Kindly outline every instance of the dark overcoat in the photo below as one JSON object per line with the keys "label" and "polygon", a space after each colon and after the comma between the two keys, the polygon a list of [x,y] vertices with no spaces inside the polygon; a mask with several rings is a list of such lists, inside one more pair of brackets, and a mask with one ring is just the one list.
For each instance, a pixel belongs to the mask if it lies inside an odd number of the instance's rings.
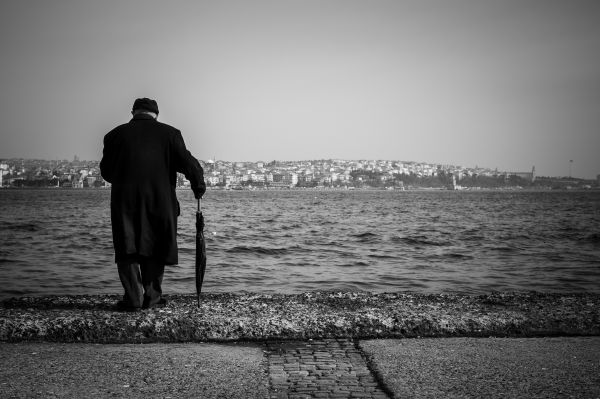
{"label": "dark overcoat", "polygon": [[193,188],[203,193],[205,189],[202,167],[186,148],[180,131],[166,124],[159,122],[148,114],[136,114],[130,122],[116,127],[104,137],[103,157],[100,164],[102,177],[112,184],[111,195],[111,215],[115,262],[138,260],[139,256],[152,257],[169,265],[178,264],[178,251],[176,238],[179,207],[175,190],[176,186],[177,172],[183,173],[190,182]]}

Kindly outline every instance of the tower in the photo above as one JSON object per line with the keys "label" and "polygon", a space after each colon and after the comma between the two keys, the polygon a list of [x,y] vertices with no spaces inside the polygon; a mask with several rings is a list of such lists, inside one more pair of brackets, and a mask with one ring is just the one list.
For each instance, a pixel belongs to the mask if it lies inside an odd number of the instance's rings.
{"label": "tower", "polygon": [[572,178],[572,168],[573,160],[569,160],[569,178]]}

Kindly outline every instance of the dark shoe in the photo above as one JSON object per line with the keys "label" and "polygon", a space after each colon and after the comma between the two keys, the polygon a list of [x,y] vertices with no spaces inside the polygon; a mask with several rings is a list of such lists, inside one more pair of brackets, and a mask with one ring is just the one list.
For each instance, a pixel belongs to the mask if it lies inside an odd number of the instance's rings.
{"label": "dark shoe", "polygon": [[139,307],[135,307],[129,304],[128,302],[122,300],[117,302],[115,306],[115,310],[119,311],[130,312],[137,312],[141,310],[141,308]]}
{"label": "dark shoe", "polygon": [[166,306],[167,302],[167,300],[163,297],[161,297],[157,302],[151,305],[150,306],[146,300],[144,302],[143,308],[146,309],[154,308],[158,308]]}

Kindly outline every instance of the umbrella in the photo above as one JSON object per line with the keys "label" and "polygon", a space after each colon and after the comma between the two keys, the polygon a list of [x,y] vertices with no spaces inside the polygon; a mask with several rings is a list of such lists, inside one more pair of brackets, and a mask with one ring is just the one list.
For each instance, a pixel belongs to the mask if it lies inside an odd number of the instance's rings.
{"label": "umbrella", "polygon": [[198,308],[200,306],[200,295],[204,277],[206,265],[206,253],[204,233],[204,218],[201,209],[201,200],[198,198],[198,208],[196,214],[196,261],[195,265],[196,277],[196,287]]}

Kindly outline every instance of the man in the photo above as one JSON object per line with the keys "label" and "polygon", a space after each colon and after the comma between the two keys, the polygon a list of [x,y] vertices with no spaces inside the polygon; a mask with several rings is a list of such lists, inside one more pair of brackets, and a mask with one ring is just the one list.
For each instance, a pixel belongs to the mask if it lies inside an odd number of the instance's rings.
{"label": "man", "polygon": [[201,198],[206,189],[202,167],[186,148],[180,131],[156,120],[159,112],[157,102],[146,97],[135,100],[132,110],[133,118],[127,123],[116,127],[104,137],[103,157],[100,164],[101,173],[104,179],[112,184],[111,197],[111,216],[113,240],[118,273],[125,292],[123,299],[116,304],[119,309],[132,311],[166,304],[161,287],[165,265],[178,264],[178,251],[176,239],[177,221],[180,211],[175,190],[178,172],[183,173],[190,182],[195,198]]}

